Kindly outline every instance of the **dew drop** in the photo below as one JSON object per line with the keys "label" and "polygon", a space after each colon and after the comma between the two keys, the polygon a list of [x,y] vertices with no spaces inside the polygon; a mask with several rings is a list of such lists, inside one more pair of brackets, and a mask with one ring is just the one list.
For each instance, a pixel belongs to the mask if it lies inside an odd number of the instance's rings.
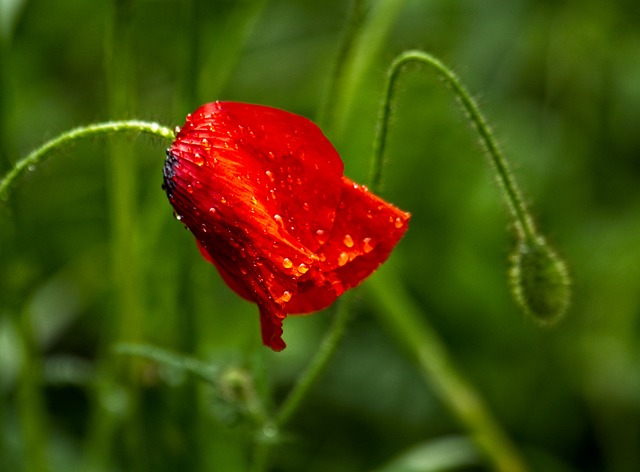
{"label": "dew drop", "polygon": [[346,234],[343,239],[343,242],[346,247],[350,248],[354,246],[354,242],[352,238],[349,234]]}
{"label": "dew drop", "polygon": [[321,229],[317,229],[315,233],[315,239],[317,243],[322,245],[326,243],[328,239],[328,235],[326,231]]}
{"label": "dew drop", "polygon": [[226,204],[227,203],[227,199],[226,201],[225,197],[221,197],[220,200],[220,201],[222,204]]}
{"label": "dew drop", "polygon": [[298,268],[297,269],[300,274],[305,274],[309,269],[309,268],[306,264],[302,263],[298,266]]}
{"label": "dew drop", "polygon": [[280,298],[279,299],[280,302],[285,303],[289,302],[290,301],[292,297],[292,293],[288,291],[284,291]]}
{"label": "dew drop", "polygon": [[394,224],[397,229],[401,228],[403,226],[403,222],[401,218],[399,217],[398,216],[395,220]]}
{"label": "dew drop", "polygon": [[217,211],[215,207],[210,207],[208,211],[209,214],[213,216],[214,215],[216,215]]}
{"label": "dew drop", "polygon": [[284,258],[282,262],[283,267],[287,269],[292,267],[293,265],[292,261],[288,258]]}
{"label": "dew drop", "polygon": [[362,240],[362,249],[365,254],[370,252],[374,249],[374,245],[372,239],[372,238],[367,237]]}
{"label": "dew drop", "polygon": [[195,153],[193,157],[193,163],[198,166],[202,166],[203,165],[205,161],[202,155],[198,154],[200,153]]}
{"label": "dew drop", "polygon": [[265,173],[269,179],[273,182],[275,179],[275,178],[272,171],[268,170]]}
{"label": "dew drop", "polygon": [[246,275],[247,275],[248,271],[247,270],[244,266],[241,266],[240,269],[241,274]]}
{"label": "dew drop", "polygon": [[186,188],[187,192],[190,194],[194,193],[193,192],[193,188],[192,185],[188,184]]}
{"label": "dew drop", "polygon": [[345,252],[341,252],[338,257],[338,265],[340,266],[344,266],[349,260],[349,255]]}
{"label": "dew drop", "polygon": [[309,203],[307,202],[303,202],[302,206],[304,210],[309,211],[310,207]]}
{"label": "dew drop", "polygon": [[274,215],[274,219],[280,226],[284,227],[284,224],[283,219],[279,214],[275,214],[277,215]]}
{"label": "dew drop", "polygon": [[203,138],[201,141],[201,145],[206,149],[209,149],[210,147],[210,146],[209,142],[207,138]]}
{"label": "dew drop", "polygon": [[251,200],[252,204],[256,205],[258,202],[256,198],[257,197],[252,197]]}

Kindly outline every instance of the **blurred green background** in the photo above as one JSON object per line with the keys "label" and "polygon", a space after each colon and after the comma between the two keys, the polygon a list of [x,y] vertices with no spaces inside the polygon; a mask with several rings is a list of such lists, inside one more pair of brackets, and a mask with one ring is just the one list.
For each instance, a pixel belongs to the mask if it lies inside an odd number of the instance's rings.
{"label": "blurred green background", "polygon": [[[474,134],[448,92],[430,70],[410,66],[401,83],[387,150],[384,197],[413,214],[410,229],[393,254],[384,275],[404,285],[442,337],[461,373],[476,387],[534,471],[640,471],[640,131],[640,12],[635,1],[370,0],[340,91],[328,97],[330,80],[345,28],[349,1],[202,1],[140,0],[136,1],[4,0],[0,1],[0,174],[44,141],[80,124],[135,117],[176,127],[199,104],[220,99],[259,103],[286,109],[319,121],[345,161],[347,176],[365,183],[386,68],[397,54],[408,48],[424,48],[454,68],[478,99],[509,157],[541,229],[568,259],[574,283],[574,300],[566,319],[552,329],[541,329],[522,315],[510,296],[506,273],[514,239],[500,195]],[[224,371],[250,376],[261,393],[279,403],[316,349],[330,322],[331,312],[285,320],[286,351],[275,354],[260,346],[257,307],[238,299],[200,256],[190,234],[173,218],[161,185],[165,144],[156,139],[87,140],[63,151],[22,179],[8,201],[0,204],[0,470],[158,470],[247,470],[248,445],[255,433],[240,400],[171,366],[113,352],[118,341],[142,343],[193,356]],[[356,316],[335,359],[292,422],[273,460],[273,471],[374,471],[447,470],[444,465],[411,469],[391,463],[413,446],[432,445],[444,464],[466,454],[465,432],[373,313],[370,296],[356,300]],[[472,457],[454,470],[487,470],[480,459]],[[329,100],[335,107],[335,117],[321,114]]]}

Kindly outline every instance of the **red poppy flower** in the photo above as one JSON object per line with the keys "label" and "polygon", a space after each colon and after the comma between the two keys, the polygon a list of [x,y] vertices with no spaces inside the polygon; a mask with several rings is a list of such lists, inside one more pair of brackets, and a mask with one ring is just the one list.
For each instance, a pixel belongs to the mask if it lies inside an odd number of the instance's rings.
{"label": "red poppy flower", "polygon": [[226,283],[241,296],[257,304],[260,311],[263,343],[277,351],[283,349],[282,322],[287,314],[310,313],[327,307],[346,290],[357,285],[385,261],[406,230],[410,216],[343,176],[343,164],[337,152],[315,124],[301,116],[269,107],[233,102],[215,102],[203,106],[190,115],[167,153],[164,171],[164,187],[177,216],[195,236],[199,248],[205,258],[215,265]]}

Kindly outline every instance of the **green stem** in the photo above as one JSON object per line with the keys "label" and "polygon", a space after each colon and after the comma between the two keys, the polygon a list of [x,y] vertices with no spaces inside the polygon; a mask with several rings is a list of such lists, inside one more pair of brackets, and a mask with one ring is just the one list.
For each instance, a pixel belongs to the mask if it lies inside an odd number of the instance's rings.
{"label": "green stem", "polygon": [[444,344],[401,284],[392,276],[385,276],[386,269],[382,269],[365,285],[373,302],[371,306],[381,320],[396,337],[403,348],[407,348],[417,361],[421,372],[426,381],[433,385],[440,398],[466,427],[476,443],[493,465],[494,469],[499,472],[525,472],[527,467],[506,435],[492,415],[480,396],[456,369]]}
{"label": "green stem", "polygon": [[336,350],[345,332],[348,323],[350,319],[353,294],[352,292],[346,292],[337,303],[337,307],[333,323],[328,333],[324,339],[318,351],[281,406],[276,417],[276,426],[280,428],[284,427],[299,407],[312,386],[322,374]]}
{"label": "green stem", "polygon": [[23,362],[17,394],[17,398],[20,409],[20,416],[24,438],[25,450],[24,458],[25,462],[25,470],[37,472],[46,472],[51,470],[46,451],[48,443],[46,423],[46,414],[42,389],[42,367],[41,356],[35,339],[32,321],[29,312],[25,309],[20,315],[20,332],[23,342]]}
{"label": "green stem", "polygon": [[68,146],[81,139],[103,135],[110,135],[122,133],[141,133],[159,137],[168,140],[173,140],[175,135],[173,130],[155,123],[135,120],[116,121],[94,124],[73,129],[54,138],[33,151],[14,166],[0,182],[0,200],[8,200],[10,191],[18,179],[24,174],[43,162],[51,155],[52,151],[58,150]]}
{"label": "green stem", "polygon": [[[403,287],[392,277],[384,277],[383,269],[367,286],[375,302],[372,306],[382,320],[395,335],[403,347],[407,348],[416,359],[424,378],[433,384],[441,399],[464,425],[492,463],[497,472],[524,472],[528,469],[509,439],[475,390],[456,369],[444,344]],[[377,133],[375,138],[371,174],[371,190],[377,194],[381,188],[383,160],[396,84],[404,65],[410,62],[418,62],[432,66],[451,88],[462,105],[480,136],[483,144],[496,172],[496,177],[503,191],[519,237],[531,242],[539,239],[532,219],[524,203],[517,185],[505,159],[479,107],[454,73],[434,56],[421,51],[406,51],[398,56],[390,66],[379,116]]]}
{"label": "green stem", "polygon": [[329,81],[328,91],[324,99],[317,121],[328,132],[332,131],[337,126],[339,121],[337,118],[338,112],[341,108],[345,99],[344,95],[347,89],[347,82],[349,79],[349,66],[354,56],[357,40],[363,27],[366,16],[366,2],[363,0],[352,0],[351,6],[344,34]]}
{"label": "green stem", "polygon": [[351,317],[352,302],[354,294],[350,291],[342,295],[338,301],[335,315],[331,326],[318,350],[305,370],[298,378],[296,383],[280,407],[273,421],[264,423],[261,435],[256,444],[253,467],[254,472],[261,472],[267,469],[271,450],[276,443],[277,435],[287,424],[300,407],[312,387],[324,372],[337,349]]}
{"label": "green stem", "polygon": [[402,53],[394,60],[389,69],[383,100],[378,120],[378,127],[374,145],[371,176],[372,188],[374,192],[378,191],[381,185],[384,150],[386,144],[393,100],[396,89],[396,83],[404,65],[410,62],[417,62],[433,67],[451,88],[467,113],[470,120],[479,134],[482,142],[496,172],[496,177],[503,191],[509,209],[515,223],[515,227],[519,237],[534,242],[537,238],[537,232],[532,219],[527,209],[513,175],[491,130],[479,107],[453,71],[432,55],[418,50],[410,50]]}

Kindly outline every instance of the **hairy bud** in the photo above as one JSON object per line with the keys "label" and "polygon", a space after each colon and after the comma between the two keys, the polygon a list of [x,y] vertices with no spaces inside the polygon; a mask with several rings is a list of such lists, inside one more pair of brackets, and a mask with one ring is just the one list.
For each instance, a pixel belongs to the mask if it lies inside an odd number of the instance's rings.
{"label": "hairy bud", "polygon": [[524,311],[542,324],[553,324],[559,320],[567,310],[570,299],[570,279],[565,264],[561,259],[549,246],[541,236],[532,241],[527,239],[520,241],[511,257],[510,282],[513,295]]}

